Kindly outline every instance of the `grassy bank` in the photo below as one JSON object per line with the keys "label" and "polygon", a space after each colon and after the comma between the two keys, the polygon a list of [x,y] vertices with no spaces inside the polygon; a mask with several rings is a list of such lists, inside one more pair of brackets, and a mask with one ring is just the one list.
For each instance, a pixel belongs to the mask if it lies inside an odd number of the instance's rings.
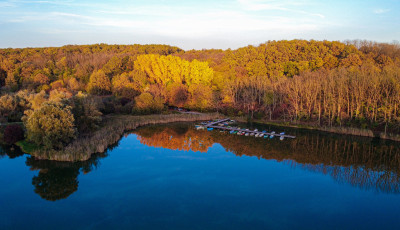
{"label": "grassy bank", "polygon": [[[251,122],[257,123],[277,126],[286,127],[297,128],[322,131],[333,133],[359,136],[370,137],[378,137],[384,139],[396,141],[400,141],[400,134],[394,134],[379,132],[381,133],[374,133],[372,130],[352,127],[329,127],[319,126],[318,124],[306,123],[293,123],[281,121],[271,121],[265,120],[255,119]],[[248,122],[247,117],[235,117],[234,119],[241,122]]]}
{"label": "grassy bank", "polygon": [[20,147],[22,151],[29,154],[37,150],[38,148],[38,146],[32,143],[28,142],[25,140],[21,141],[19,141],[16,143],[15,144]]}
{"label": "grassy bank", "polygon": [[106,116],[102,124],[101,128],[89,135],[80,137],[65,147],[61,150],[55,150],[33,149],[29,153],[39,159],[43,159],[59,161],[84,161],[89,159],[92,154],[104,152],[110,145],[117,143],[125,132],[136,129],[138,127],[146,125],[176,122],[182,122],[206,120],[215,119],[221,117],[221,115],[217,113],[211,114],[180,114],[158,115],[137,116],[127,115],[118,115]]}

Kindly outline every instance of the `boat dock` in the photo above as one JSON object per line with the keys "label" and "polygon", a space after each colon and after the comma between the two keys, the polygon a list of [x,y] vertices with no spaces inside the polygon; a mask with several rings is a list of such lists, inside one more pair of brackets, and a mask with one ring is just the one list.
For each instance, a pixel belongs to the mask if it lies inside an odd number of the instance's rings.
{"label": "boat dock", "polygon": [[260,134],[266,135],[279,137],[286,138],[296,138],[295,136],[278,133],[267,132],[257,131],[232,127],[221,126],[219,125],[218,124],[230,121],[229,117],[228,119],[224,119],[216,121],[210,122],[204,125],[207,128],[219,129],[221,130],[230,131],[243,132],[251,134],[252,132],[255,136],[257,134],[261,135]]}

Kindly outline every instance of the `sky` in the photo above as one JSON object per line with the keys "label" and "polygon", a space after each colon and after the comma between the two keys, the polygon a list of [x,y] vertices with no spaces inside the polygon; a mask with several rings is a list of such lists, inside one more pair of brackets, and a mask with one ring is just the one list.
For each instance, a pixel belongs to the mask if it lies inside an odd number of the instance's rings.
{"label": "sky", "polygon": [[257,0],[130,0],[95,0],[0,0],[0,48],[46,47],[73,44],[93,44],[97,43],[118,44],[165,44],[177,46],[186,50],[215,48],[220,49],[234,49],[248,45],[256,45],[271,40],[311,39],[318,40],[332,40],[363,39],[384,42],[400,41],[400,0]]}

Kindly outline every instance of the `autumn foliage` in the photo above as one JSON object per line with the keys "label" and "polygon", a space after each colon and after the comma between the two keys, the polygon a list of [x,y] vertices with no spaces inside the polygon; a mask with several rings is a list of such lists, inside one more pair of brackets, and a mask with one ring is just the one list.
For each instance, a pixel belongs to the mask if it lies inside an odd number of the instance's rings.
{"label": "autumn foliage", "polygon": [[[169,106],[183,107],[200,111],[218,111],[232,115],[247,115],[251,118],[297,122],[306,122],[322,126],[353,126],[395,132],[400,131],[400,47],[398,43],[380,43],[365,41],[328,41],[285,40],[268,42],[255,46],[248,46],[233,50],[196,50],[184,51],[176,47],[161,45],[108,45],[104,44],[50,48],[0,49],[0,120],[11,122],[21,120],[23,116],[29,116],[47,102],[56,102],[72,108],[75,126],[81,134],[98,126],[100,112],[104,114],[116,113],[139,114],[160,112]],[[77,94],[85,94],[86,108],[77,98]],[[99,111],[90,114],[89,110]],[[85,120],[84,116],[92,117]]]}

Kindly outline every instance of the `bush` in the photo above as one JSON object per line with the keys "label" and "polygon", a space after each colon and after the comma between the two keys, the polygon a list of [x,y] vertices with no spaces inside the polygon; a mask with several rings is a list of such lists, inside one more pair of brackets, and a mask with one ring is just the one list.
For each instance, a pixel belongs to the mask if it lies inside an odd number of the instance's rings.
{"label": "bush", "polygon": [[24,139],[24,132],[21,126],[20,125],[12,124],[14,125],[9,125],[5,128],[3,138],[5,143],[11,145],[19,141]]}
{"label": "bush", "polygon": [[27,139],[32,142],[40,146],[43,146],[49,149],[59,149],[72,140],[76,138],[76,129],[74,124],[75,120],[73,115],[71,111],[71,107],[61,103],[57,102],[45,102],[40,108],[36,110],[27,117],[24,121],[27,131]]}

